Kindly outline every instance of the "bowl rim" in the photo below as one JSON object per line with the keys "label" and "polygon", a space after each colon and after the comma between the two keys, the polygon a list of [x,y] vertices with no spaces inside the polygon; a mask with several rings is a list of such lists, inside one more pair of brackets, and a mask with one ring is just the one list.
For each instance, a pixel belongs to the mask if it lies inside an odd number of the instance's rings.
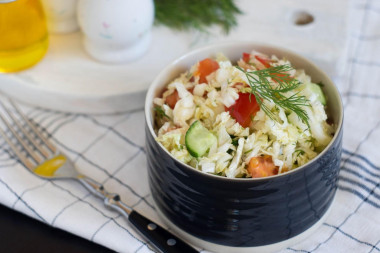
{"label": "bowl rim", "polygon": [[[326,153],[327,153],[337,140],[341,133],[343,126],[344,110],[341,95],[335,84],[328,75],[315,64],[303,56],[290,50],[268,43],[260,43],[253,41],[232,41],[228,42],[223,42],[215,43],[193,50],[192,50],[177,58],[164,68],[160,72],[155,78],[150,85],[145,98],[145,106],[144,110],[145,116],[145,122],[149,131],[145,131],[145,135],[150,134],[154,141],[162,150],[168,154],[171,159],[180,164],[191,173],[199,173],[200,176],[209,177],[210,180],[219,180],[231,182],[250,182],[265,181],[287,176],[307,168],[310,164],[314,163]],[[151,117],[152,112],[151,107],[153,103],[154,93],[157,86],[162,78],[164,78],[168,71],[177,65],[181,61],[186,58],[190,57],[195,54],[206,52],[214,48],[225,47],[238,47],[240,46],[252,46],[252,50],[256,47],[264,47],[273,50],[277,50],[289,55],[293,55],[300,59],[303,62],[308,64],[313,68],[320,72],[323,78],[329,81],[335,94],[336,94],[339,99],[334,102],[337,104],[340,114],[336,130],[332,139],[326,147],[315,157],[303,165],[287,172],[271,176],[258,178],[232,178],[224,177],[200,171],[177,159],[160,143],[156,140],[157,136],[153,128]]]}

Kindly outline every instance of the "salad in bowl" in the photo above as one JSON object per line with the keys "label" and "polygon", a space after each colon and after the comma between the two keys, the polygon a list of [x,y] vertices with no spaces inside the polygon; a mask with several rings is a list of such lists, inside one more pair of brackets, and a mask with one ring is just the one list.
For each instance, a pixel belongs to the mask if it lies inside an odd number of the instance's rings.
{"label": "salad in bowl", "polygon": [[218,252],[274,252],[295,244],[315,232],[328,216],[336,192],[342,151],[343,121],[344,117],[342,102],[337,88],[328,76],[317,66],[305,58],[289,50],[269,45],[250,42],[231,42],[211,45],[185,54],[164,68],[152,83],[147,93],[145,106],[146,128],[146,148],[149,185],[158,214],[171,229],[190,242],[207,250]]}
{"label": "salad in bowl", "polygon": [[292,170],[307,163],[318,155],[332,140],[336,127],[329,123],[326,111],[327,99],[321,88],[322,84],[313,79],[302,69],[295,69],[289,60],[272,55],[267,55],[256,51],[242,53],[242,57],[235,63],[222,54],[217,54],[215,58],[205,58],[196,63],[189,69],[167,84],[163,92],[153,100],[154,108],[154,125],[158,142],[178,160],[203,172],[230,178],[257,178],[273,176]]}

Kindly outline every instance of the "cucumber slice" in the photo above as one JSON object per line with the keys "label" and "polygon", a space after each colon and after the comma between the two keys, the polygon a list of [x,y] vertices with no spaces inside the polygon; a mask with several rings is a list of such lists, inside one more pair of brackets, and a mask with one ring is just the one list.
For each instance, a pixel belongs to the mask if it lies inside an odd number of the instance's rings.
{"label": "cucumber slice", "polygon": [[185,140],[185,142],[187,149],[192,156],[196,157],[200,157],[207,153],[210,148],[217,140],[216,136],[212,134],[209,130],[202,125],[200,121],[196,120],[190,127],[186,133]]}
{"label": "cucumber slice", "polygon": [[307,83],[307,86],[310,90],[312,92],[318,95],[317,96],[317,97],[320,102],[324,105],[326,105],[326,97],[325,97],[323,92],[321,88],[318,84],[313,83],[309,83],[308,85]]}

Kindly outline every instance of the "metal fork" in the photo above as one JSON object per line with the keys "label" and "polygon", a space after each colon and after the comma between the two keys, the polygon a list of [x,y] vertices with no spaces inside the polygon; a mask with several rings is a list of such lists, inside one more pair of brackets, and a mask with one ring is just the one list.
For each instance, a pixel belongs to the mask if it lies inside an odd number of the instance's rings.
{"label": "metal fork", "polygon": [[10,100],[14,113],[12,113],[0,100],[0,104],[4,109],[8,116],[3,115],[0,111],[0,119],[9,130],[8,132],[4,130],[0,127],[0,133],[4,139],[23,165],[33,173],[41,178],[52,180],[60,179],[65,180],[69,179],[78,181],[88,190],[97,197],[104,200],[104,205],[121,213],[140,233],[148,242],[160,252],[198,252],[183,241],[166,230],[134,210],[129,206],[122,202],[118,194],[108,192],[101,184],[86,176],[78,173],[73,162],[64,154],[60,151],[38,130],[38,126],[32,121],[28,119],[14,103]]}

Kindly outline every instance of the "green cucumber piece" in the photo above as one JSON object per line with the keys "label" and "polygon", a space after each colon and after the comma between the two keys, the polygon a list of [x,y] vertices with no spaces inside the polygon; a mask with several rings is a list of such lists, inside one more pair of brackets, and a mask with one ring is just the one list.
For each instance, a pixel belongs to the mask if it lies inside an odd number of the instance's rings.
{"label": "green cucumber piece", "polygon": [[200,157],[207,153],[212,145],[216,142],[217,142],[217,140],[216,136],[212,134],[209,130],[202,125],[200,121],[196,120],[190,127],[186,133],[185,138],[185,143],[186,147],[190,154],[194,157]]}
{"label": "green cucumber piece", "polygon": [[309,83],[308,85],[307,83],[307,86],[313,94],[314,93],[317,94],[317,99],[324,105],[326,105],[326,98],[321,88],[318,84],[313,83]]}

